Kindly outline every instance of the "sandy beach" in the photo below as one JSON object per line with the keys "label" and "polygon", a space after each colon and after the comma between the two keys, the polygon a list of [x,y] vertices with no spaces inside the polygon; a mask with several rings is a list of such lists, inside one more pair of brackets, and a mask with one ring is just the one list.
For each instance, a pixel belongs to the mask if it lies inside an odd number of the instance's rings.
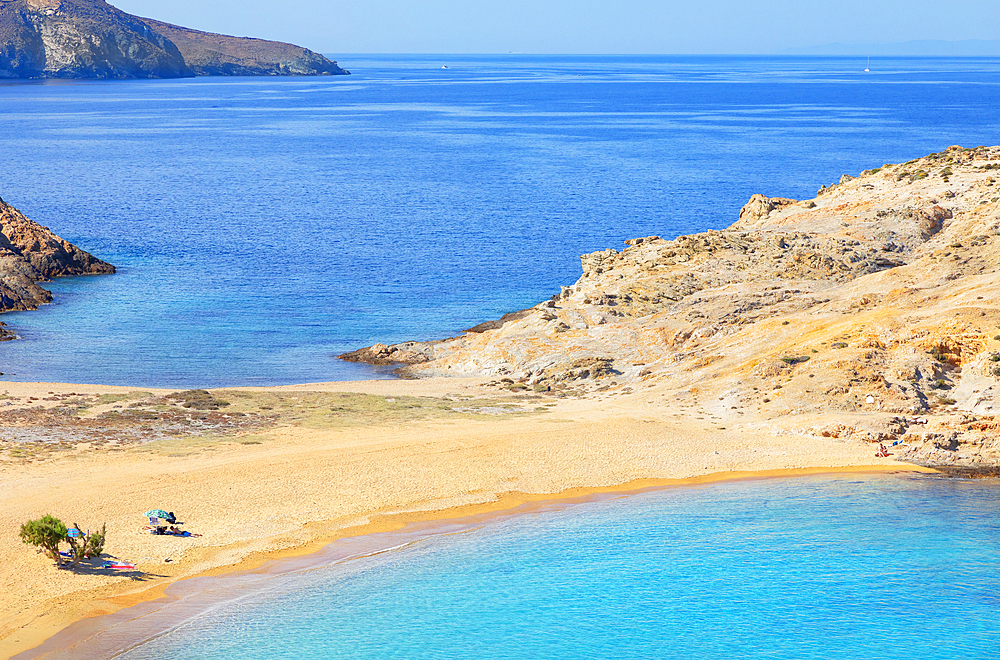
{"label": "sandy beach", "polygon": [[[0,656],[7,657],[31,649],[77,620],[105,614],[160,596],[168,585],[195,575],[250,569],[270,559],[313,552],[336,538],[400,528],[409,521],[442,519],[509,510],[526,502],[583,496],[590,493],[751,476],[786,475],[842,470],[895,470],[920,468],[876,457],[873,444],[803,434],[802,419],[720,421],[698,409],[666,405],[654,387],[635,393],[561,398],[511,394],[484,387],[479,379],[370,381],[218,391],[211,395],[235,401],[224,417],[252,417],[254,406],[279,413],[248,429],[228,427],[206,433],[193,429],[156,440],[99,444],[84,437],[62,451],[24,457],[9,441],[0,468],[0,543],[6,559],[0,567]],[[63,572],[17,537],[20,524],[48,513],[91,530],[108,523],[107,556],[135,563],[137,570],[117,573],[92,567]],[[83,401],[80,415],[113,420],[144,401],[163,418],[172,413],[162,397],[170,392],[80,385],[5,384],[6,414],[20,415],[19,411]],[[154,508],[173,510],[197,538],[156,537],[142,530],[144,510]],[[212,422],[208,415],[176,407],[196,423]]]}

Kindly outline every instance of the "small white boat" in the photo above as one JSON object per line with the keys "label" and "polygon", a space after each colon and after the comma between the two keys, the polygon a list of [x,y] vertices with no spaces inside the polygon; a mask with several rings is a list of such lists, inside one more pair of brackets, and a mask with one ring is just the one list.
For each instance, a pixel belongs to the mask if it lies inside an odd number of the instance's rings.
{"label": "small white boat", "polygon": [[448,69],[448,66],[446,65],[444,65],[440,68],[444,69]]}
{"label": "small white boat", "polygon": [[864,70],[864,72],[870,72],[870,55],[868,58],[868,61]]}

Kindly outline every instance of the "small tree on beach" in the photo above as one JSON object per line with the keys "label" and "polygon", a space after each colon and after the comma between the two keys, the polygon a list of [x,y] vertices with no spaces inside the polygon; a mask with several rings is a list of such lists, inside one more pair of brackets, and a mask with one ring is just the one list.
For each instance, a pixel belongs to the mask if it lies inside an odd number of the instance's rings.
{"label": "small tree on beach", "polygon": [[59,553],[59,543],[67,537],[67,527],[58,519],[47,515],[42,518],[24,523],[20,529],[20,537],[24,543],[36,546],[42,549],[46,555],[58,565],[62,562]]}
{"label": "small tree on beach", "polygon": [[[83,558],[94,556],[98,556],[103,553],[106,536],[106,524],[103,524],[100,532],[95,532],[84,537],[78,537],[76,538],[67,536],[67,540],[71,547],[73,555],[70,567],[74,566],[80,562]],[[79,525],[75,524],[76,529],[81,529]]]}
{"label": "small tree on beach", "polygon": [[[70,536],[69,530],[63,522],[49,514],[42,518],[24,523],[20,529],[20,537],[24,543],[37,546],[60,567],[72,568],[79,564],[85,557],[98,556],[103,552],[106,536],[106,524],[102,526],[102,531],[87,535]],[[63,541],[69,542],[72,556],[66,559],[59,554],[59,544]],[[76,530],[80,529],[79,525],[75,525]]]}

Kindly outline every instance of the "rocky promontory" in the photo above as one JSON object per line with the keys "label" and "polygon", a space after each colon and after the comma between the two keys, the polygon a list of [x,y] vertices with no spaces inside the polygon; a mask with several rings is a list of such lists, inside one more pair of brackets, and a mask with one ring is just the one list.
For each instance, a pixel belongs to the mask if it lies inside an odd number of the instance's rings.
{"label": "rocky promontory", "polygon": [[337,62],[304,48],[286,43],[246,37],[235,37],[198,31],[143,17],[144,22],[155,32],[170,40],[180,51],[186,64],[198,75],[346,75],[350,72],[338,66]]}
{"label": "rocky promontory", "polygon": [[754,194],[728,229],[666,239],[653,236],[628,240],[623,251],[611,249],[582,256],[583,276],[556,296],[529,309],[444,341],[378,347],[379,357],[400,361],[407,376],[478,375],[493,376],[495,386],[542,396],[629,396],[696,413],[727,428],[754,426],[837,439],[861,439],[888,444],[895,455],[910,461],[988,471],[1000,463],[1000,418],[1000,186],[1000,147],[950,148],[939,153],[846,176],[806,201]]}
{"label": "rocky promontory", "polygon": [[171,78],[199,75],[293,75],[348,74],[334,62],[302,47],[259,39],[231,37],[202,32],[130,15],[101,0],[0,0],[0,78],[94,78],[98,79]]}
{"label": "rocky promontory", "polygon": [[98,259],[54,234],[48,227],[40,226],[0,199],[0,312],[38,309],[39,305],[52,301],[52,294],[37,283],[60,276],[115,273],[114,266]]}

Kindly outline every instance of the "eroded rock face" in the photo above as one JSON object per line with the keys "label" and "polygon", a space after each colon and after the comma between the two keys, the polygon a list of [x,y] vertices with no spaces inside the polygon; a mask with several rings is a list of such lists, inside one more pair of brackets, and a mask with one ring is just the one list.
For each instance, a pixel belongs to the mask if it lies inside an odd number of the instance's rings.
{"label": "eroded rock face", "polygon": [[[1000,147],[950,148],[937,154],[844,177],[810,201],[754,196],[729,228],[666,240],[653,236],[629,240],[623,250],[610,249],[581,256],[582,276],[551,299],[500,323],[477,325],[478,332],[423,345],[428,361],[404,368],[413,376],[502,376],[505,382],[549,396],[635,392],[645,404],[692,410],[725,424],[755,424],[828,441],[850,440],[886,443],[892,454],[907,460],[989,473],[1000,461],[996,429],[1000,427]],[[614,378],[580,377],[585,360],[600,360],[615,372]]]}
{"label": "eroded rock face", "polygon": [[239,38],[202,32],[130,15],[100,0],[0,0],[0,78],[94,78],[98,79],[171,78],[199,75],[296,75],[345,74],[349,73],[321,55],[295,45],[249,38]]}
{"label": "eroded rock face", "polygon": [[121,11],[101,0],[4,0],[0,5],[0,77],[21,78],[86,78],[109,79],[140,78],[171,78],[195,75],[175,45],[137,18]]}
{"label": "eroded rock face", "polygon": [[24,216],[20,211],[0,200],[0,312],[31,310],[52,300],[51,293],[39,286],[38,282],[60,276],[115,273],[115,267],[102,261],[62,239],[45,227],[41,226]]}

